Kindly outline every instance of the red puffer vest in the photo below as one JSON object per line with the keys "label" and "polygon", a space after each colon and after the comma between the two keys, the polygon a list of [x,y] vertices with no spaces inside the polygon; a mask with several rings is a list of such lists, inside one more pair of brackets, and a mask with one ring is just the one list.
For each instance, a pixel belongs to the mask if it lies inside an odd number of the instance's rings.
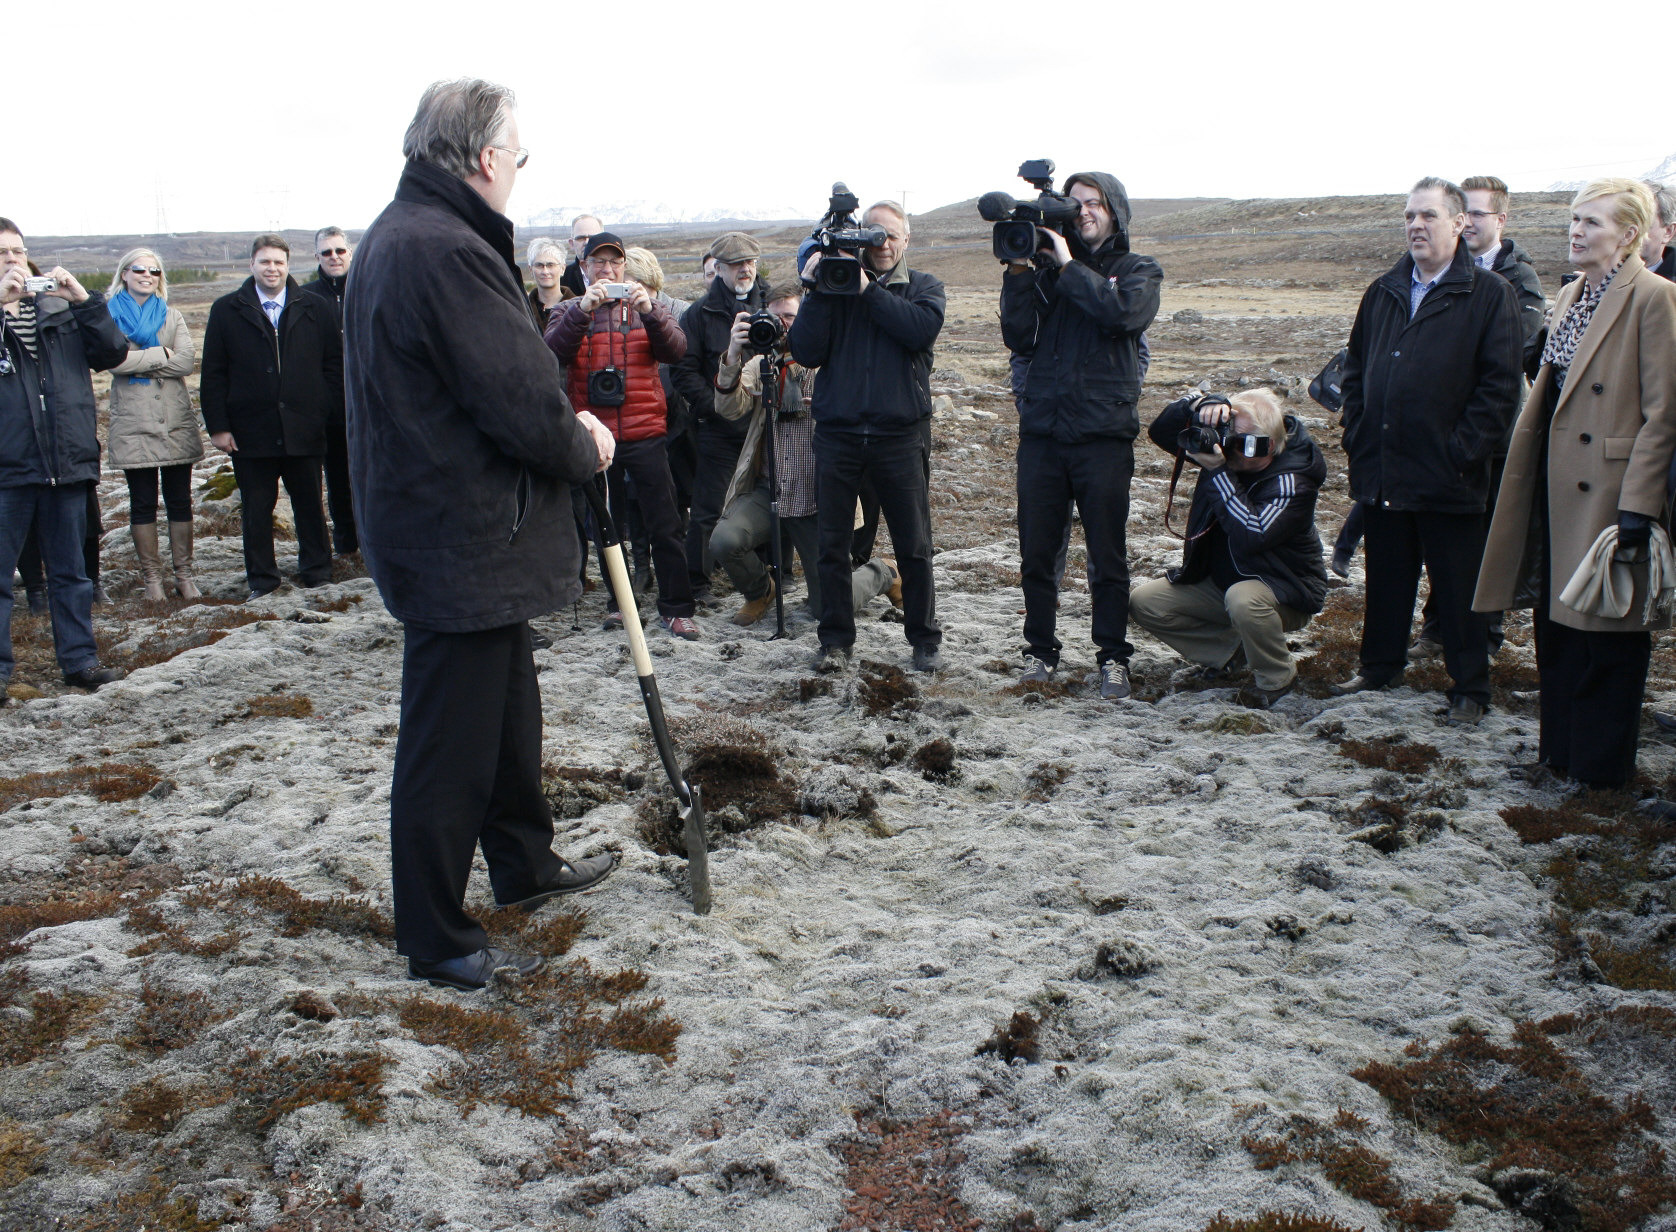
{"label": "red puffer vest", "polygon": [[[577,411],[589,410],[609,429],[618,441],[636,441],[664,436],[667,431],[667,403],[657,360],[653,354],[651,341],[640,315],[624,306],[612,306],[596,310],[569,369],[569,398]],[[625,376],[625,399],[620,407],[597,407],[588,401],[589,374],[613,367]]]}

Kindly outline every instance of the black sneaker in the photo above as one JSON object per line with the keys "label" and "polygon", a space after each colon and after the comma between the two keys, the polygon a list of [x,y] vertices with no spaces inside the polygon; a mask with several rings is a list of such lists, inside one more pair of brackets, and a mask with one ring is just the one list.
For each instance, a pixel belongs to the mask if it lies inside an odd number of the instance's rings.
{"label": "black sneaker", "polygon": [[1020,678],[1020,683],[1047,683],[1052,681],[1057,669],[1038,656],[1026,654],[1025,659],[1026,667]]}
{"label": "black sneaker", "polygon": [[831,674],[845,671],[850,665],[852,657],[851,647],[847,645],[831,645],[822,647],[817,655],[813,667],[818,673]]}
{"label": "black sneaker", "polygon": [[101,686],[123,679],[127,674],[125,670],[117,667],[106,667],[95,665],[73,673],[64,673],[63,678],[65,684],[74,687],[86,689],[90,692],[97,691]]}
{"label": "black sneaker", "polygon": [[914,671],[924,673],[933,673],[943,669],[945,665],[938,645],[915,645],[912,656],[912,666]]}

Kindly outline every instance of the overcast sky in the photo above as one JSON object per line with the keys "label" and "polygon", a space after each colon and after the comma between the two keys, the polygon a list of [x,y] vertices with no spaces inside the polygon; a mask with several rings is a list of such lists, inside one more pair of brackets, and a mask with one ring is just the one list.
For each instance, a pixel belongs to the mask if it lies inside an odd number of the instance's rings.
{"label": "overcast sky", "polygon": [[912,213],[995,190],[1025,191],[1014,172],[1026,157],[1118,174],[1134,197],[1282,197],[1403,191],[1419,175],[1499,174],[1518,190],[1602,174],[1640,174],[1675,152],[1668,4],[1512,4],[1178,3],[868,3],[578,3],[234,4],[179,0],[164,7],[43,1],[5,7],[15,85],[9,91],[0,211],[34,234],[153,232],[161,210],[171,231],[367,225],[389,199],[401,167],[400,140],[422,87],[437,78],[474,74],[517,90],[522,144],[532,153],[508,211],[518,222],[551,207],[639,199],[687,211],[793,203],[818,216],[832,180],[844,179],[863,200],[905,194]]}

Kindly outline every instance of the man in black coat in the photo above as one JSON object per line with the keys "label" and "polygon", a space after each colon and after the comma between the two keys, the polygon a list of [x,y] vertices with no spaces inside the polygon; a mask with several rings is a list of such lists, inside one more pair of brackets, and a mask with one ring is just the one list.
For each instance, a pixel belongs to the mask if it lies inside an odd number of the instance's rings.
{"label": "man in black coat", "polygon": [[1069,176],[1064,190],[1081,208],[1069,238],[1055,230],[1039,229],[1041,269],[1027,263],[1008,265],[1001,292],[1002,336],[1013,354],[1029,360],[1020,382],[1017,496],[1022,588],[1025,600],[1026,680],[1049,681],[1057,668],[1062,644],[1056,634],[1059,574],[1073,500],[1080,511],[1086,542],[1100,696],[1115,700],[1130,696],[1129,581],[1126,534],[1141,381],[1141,337],[1158,311],[1163,273],[1156,261],[1129,251],[1129,202],[1122,183],[1104,172]]}
{"label": "man in black coat", "polygon": [[212,442],[230,456],[241,495],[244,562],[251,600],[273,591],[282,583],[274,553],[273,514],[282,480],[292,507],[298,547],[298,584],[308,588],[330,582],[331,555],[319,485],[329,419],[340,412],[343,398],[342,340],[337,315],[326,300],[303,293],[289,274],[289,245],[281,235],[263,234],[252,242],[251,276],[242,286],[213,303],[205,333],[200,390],[202,410]]}
{"label": "man in black coat", "polygon": [[1643,241],[1641,252],[1643,262],[1649,270],[1669,280],[1676,281],[1676,233],[1676,188],[1652,181],[1643,181],[1653,195],[1658,216]]}
{"label": "man in black coat", "polygon": [[1470,609],[1482,556],[1491,459],[1519,405],[1522,388],[1522,335],[1517,299],[1509,282],[1478,267],[1460,236],[1465,225],[1466,196],[1450,182],[1428,176],[1414,185],[1405,210],[1409,253],[1364,292],[1351,333],[1343,375],[1345,437],[1351,497],[1365,507],[1366,595],[1359,673],[1338,692],[1384,689],[1400,682],[1422,562],[1431,580],[1446,668],[1452,680],[1448,721],[1453,725],[1476,723],[1490,703],[1486,617]]}
{"label": "man in black coat", "polygon": [[395,196],[361,240],[345,305],[349,447],[364,558],[387,607],[406,626],[401,711],[391,795],[392,876],[397,949],[409,958],[409,977],[463,989],[481,989],[498,966],[533,972],[541,959],[495,949],[462,905],[475,850],[481,847],[497,904],[532,910],[546,899],[592,887],[615,865],[610,853],[569,862],[552,852],[552,817],[541,790],[541,707],[528,620],[572,602],[580,590],[570,485],[587,482],[612,459],[612,436],[591,416],[572,413],[557,362],[536,331],[523,290],[505,207],[522,161],[512,91],[480,80],[459,80],[427,88],[404,140],[405,167]]}
{"label": "man in black coat", "polygon": [[[327,508],[331,518],[333,550],[340,555],[347,555],[359,549],[348,472],[347,443],[341,407],[328,421],[324,473]],[[318,263],[316,278],[302,285],[303,292],[316,295],[331,303],[341,330],[343,301],[354,247],[340,227],[330,226],[315,232],[315,246]]]}
{"label": "man in black coat", "polygon": [[561,275],[560,284],[572,296],[580,296],[587,290],[587,283],[581,263],[587,241],[594,235],[603,230],[603,224],[599,218],[590,214],[582,214],[573,219],[569,243],[571,255]]}
{"label": "man in black coat", "polygon": [[911,227],[900,204],[881,200],[863,213],[863,225],[882,228],[886,242],[863,249],[859,294],[838,294],[818,287],[819,251],[809,256],[801,271],[802,282],[813,289],[787,335],[791,355],[804,368],[818,368],[812,400],[816,467],[821,601],[818,670],[837,671],[849,664],[855,636],[851,589],[854,510],[863,487],[870,479],[892,538],[903,595],[904,627],[916,672],[940,670],[942,630],[936,621],[929,494],[931,399],[929,385],[935,342],[943,324],[947,297],[940,279],[905,265]]}
{"label": "man in black coat", "polygon": [[708,545],[722,512],[723,499],[746,436],[744,422],[729,422],[715,412],[717,371],[737,318],[764,310],[769,283],[758,275],[759,242],[743,232],[728,232],[714,240],[706,256],[715,260],[716,275],[705,293],[684,312],[680,321],[687,338],[686,356],[670,369],[674,385],[688,406],[696,458],[686,536],[687,563],[695,599],[703,603],[710,597],[710,574],[715,564]]}

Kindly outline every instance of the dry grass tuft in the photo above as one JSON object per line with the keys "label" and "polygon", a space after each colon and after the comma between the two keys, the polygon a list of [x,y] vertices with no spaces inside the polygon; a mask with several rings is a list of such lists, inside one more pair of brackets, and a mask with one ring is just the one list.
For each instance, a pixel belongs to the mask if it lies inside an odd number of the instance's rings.
{"label": "dry grass tuft", "polygon": [[250,1048],[243,1059],[230,1066],[227,1073],[230,1094],[251,1130],[264,1130],[289,1112],[326,1101],[339,1104],[347,1115],[364,1124],[381,1123],[387,1098],[383,1095],[384,1072],[390,1059],[380,1051],[353,1051],[340,1057],[316,1052],[274,1057]]}
{"label": "dry grass tuft", "polygon": [[1231,1219],[1219,1212],[1206,1226],[1203,1232],[1364,1232],[1364,1229],[1354,1229],[1336,1221],[1315,1216],[1273,1211],[1262,1211],[1257,1216],[1247,1219]]}
{"label": "dry grass tuft", "polygon": [[1437,747],[1424,743],[1408,743],[1406,735],[1398,734],[1366,741],[1346,740],[1339,744],[1339,754],[1370,768],[1406,774],[1421,774],[1436,764],[1440,755]]}
{"label": "dry grass tuft", "polygon": [[1344,1194],[1382,1209],[1396,1226],[1418,1232],[1447,1228],[1454,1221],[1454,1202],[1440,1198],[1430,1202],[1404,1198],[1389,1161],[1372,1150],[1361,1140],[1369,1129],[1366,1121],[1341,1107],[1330,1126],[1300,1115],[1289,1117],[1283,1135],[1265,1138],[1249,1135],[1242,1138],[1242,1145],[1251,1153],[1259,1170],[1267,1171],[1294,1164],[1311,1163],[1320,1166],[1327,1180]]}
{"label": "dry grass tuft", "polygon": [[108,804],[138,798],[161,781],[161,775],[149,766],[125,763],[103,763],[60,770],[33,773],[13,778],[0,778],[0,814],[26,801],[86,794]]}
{"label": "dry grass tuft", "polygon": [[394,931],[390,917],[370,904],[339,893],[323,899],[307,897],[282,880],[251,873],[231,882],[219,882],[190,891],[182,900],[188,907],[215,908],[226,912],[263,913],[279,916],[278,934],[285,937],[298,937],[310,930],[324,930],[351,937],[364,937],[382,941],[393,939]]}
{"label": "dry grass tuft", "polygon": [[152,1078],[130,1089],[121,1100],[121,1116],[116,1119],[117,1126],[127,1131],[151,1134],[165,1134],[173,1128],[186,1108],[187,1101],[183,1093],[159,1079]]}
{"label": "dry grass tuft", "polygon": [[14,903],[0,906],[0,942],[13,942],[35,930],[85,920],[112,917],[130,900],[124,894],[114,891],[93,891],[63,899]]}
{"label": "dry grass tuft", "polygon": [[124,1047],[157,1056],[192,1044],[205,1027],[231,1016],[228,1012],[218,1010],[205,994],[195,991],[180,991],[154,982],[148,977],[142,979],[139,1004],[131,1031],[120,1040]]}
{"label": "dry grass tuft", "polygon": [[921,704],[918,686],[900,667],[871,660],[860,660],[856,695],[868,717],[897,716],[917,710]]}
{"label": "dry grass tuft", "polygon": [[836,1148],[847,1167],[845,1183],[852,1195],[845,1200],[840,1232],[890,1228],[914,1229],[926,1232],[977,1232],[985,1225],[960,1202],[957,1172],[965,1158],[958,1141],[971,1127],[946,1110],[905,1123],[884,1116],[864,1124],[857,1112],[857,1139]]}
{"label": "dry grass tuft", "polygon": [[307,695],[280,694],[256,695],[246,700],[245,718],[307,718],[314,714],[313,703]]}
{"label": "dry grass tuft", "polygon": [[25,1128],[10,1120],[0,1119],[0,1191],[13,1188],[41,1167],[48,1152],[48,1147]]}
{"label": "dry grass tuft", "polygon": [[1016,1011],[1008,1023],[998,1026],[991,1037],[978,1046],[974,1055],[997,1055],[1004,1063],[1020,1058],[1032,1065],[1039,1060],[1040,1047],[1038,1037],[1042,1021],[1023,1011]]}
{"label": "dry grass tuft", "polygon": [[912,762],[925,780],[940,783],[950,783],[956,781],[959,776],[955,747],[952,741],[946,738],[939,738],[923,745],[913,753]]}

